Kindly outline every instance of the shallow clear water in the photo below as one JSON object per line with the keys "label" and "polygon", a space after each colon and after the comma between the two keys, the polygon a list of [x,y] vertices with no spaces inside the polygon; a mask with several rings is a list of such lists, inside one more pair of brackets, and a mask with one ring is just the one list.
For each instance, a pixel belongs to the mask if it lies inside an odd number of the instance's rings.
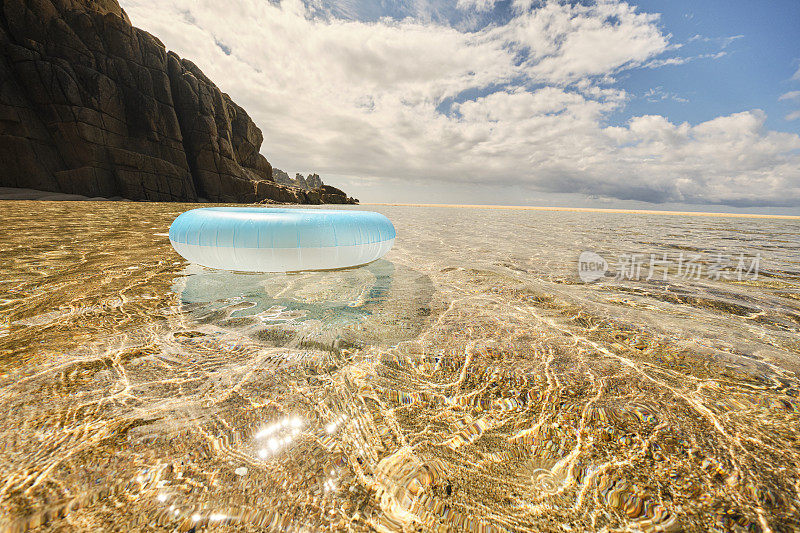
{"label": "shallow clear water", "polygon": [[[277,275],[228,273],[186,264],[172,249],[165,234],[174,216],[193,206],[173,204],[0,202],[0,489],[0,530],[216,530],[543,531],[622,530],[645,531],[787,531],[800,530],[800,222],[791,220],[435,208],[379,207],[397,226],[397,243],[385,258],[365,267],[333,272]],[[608,260],[611,272],[627,253],[647,257],[640,279],[578,280],[578,255],[592,250]],[[676,269],[680,253],[705,270],[689,279]],[[759,253],[758,276],[736,276],[740,253],[749,268]],[[733,262],[718,280],[706,274],[721,256]],[[671,262],[646,281],[651,253]]]}

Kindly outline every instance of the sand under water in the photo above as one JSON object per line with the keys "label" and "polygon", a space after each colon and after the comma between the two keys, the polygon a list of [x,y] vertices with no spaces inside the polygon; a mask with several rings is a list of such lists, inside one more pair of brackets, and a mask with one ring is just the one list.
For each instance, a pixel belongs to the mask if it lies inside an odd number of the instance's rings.
{"label": "sand under water", "polygon": [[[800,231],[796,220],[389,206],[371,207],[393,220],[399,235],[394,249],[381,260],[365,267],[325,273],[249,274],[214,271],[185,263],[172,249],[165,234],[172,219],[191,205],[168,204],[16,201],[0,205],[0,530],[218,531],[790,531],[800,529]],[[577,257],[586,250],[607,259],[609,272],[591,284],[580,282]],[[645,259],[635,272],[630,253]]]}

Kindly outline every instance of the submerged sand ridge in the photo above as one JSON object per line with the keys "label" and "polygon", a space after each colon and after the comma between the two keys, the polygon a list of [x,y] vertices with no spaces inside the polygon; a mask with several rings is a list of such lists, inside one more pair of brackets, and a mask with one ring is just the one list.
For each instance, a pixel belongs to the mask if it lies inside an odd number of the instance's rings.
{"label": "submerged sand ridge", "polygon": [[[642,531],[797,530],[798,492],[800,273],[794,261],[800,248],[794,221],[764,219],[733,225],[727,220],[596,213],[500,212],[489,219],[468,209],[436,211],[443,223],[432,230],[414,208],[378,207],[398,228],[397,246],[381,262],[348,271],[284,275],[234,274],[188,266],[173,252],[164,234],[172,219],[189,204],[10,202],[0,204],[3,267],[0,294],[0,402],[6,415],[0,427],[0,503],[3,529],[170,529],[217,527],[227,530],[486,531],[638,530]],[[752,280],[683,279],[672,269],[667,278],[579,283],[576,257],[588,248],[610,260],[622,252],[724,254],[763,253],[762,275]]]}

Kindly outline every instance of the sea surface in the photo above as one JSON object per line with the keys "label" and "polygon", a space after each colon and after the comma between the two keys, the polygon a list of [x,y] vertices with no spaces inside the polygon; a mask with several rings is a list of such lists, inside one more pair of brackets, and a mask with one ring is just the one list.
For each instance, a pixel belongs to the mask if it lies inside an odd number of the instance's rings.
{"label": "sea surface", "polygon": [[[0,531],[492,531],[799,531],[800,515],[800,221],[671,215],[371,206],[390,218],[398,231],[395,247],[381,260],[359,268],[317,273],[251,274],[216,271],[186,263],[169,245],[168,226],[189,204],[6,201],[0,209]],[[583,283],[578,270],[582,251],[594,260],[583,266],[599,279]]]}

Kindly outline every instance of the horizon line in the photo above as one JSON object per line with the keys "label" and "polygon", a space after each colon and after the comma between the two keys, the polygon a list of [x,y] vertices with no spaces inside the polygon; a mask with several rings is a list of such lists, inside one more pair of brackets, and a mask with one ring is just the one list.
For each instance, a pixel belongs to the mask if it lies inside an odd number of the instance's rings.
{"label": "horizon line", "polygon": [[513,210],[549,211],[562,212],[587,212],[629,214],[645,214],[719,217],[752,218],[794,220],[800,220],[800,215],[759,214],[753,213],[735,213],[713,212],[634,209],[571,207],[547,206],[523,206],[478,204],[401,203],[395,202],[362,202],[358,205],[415,207],[469,208],[484,209]]}

